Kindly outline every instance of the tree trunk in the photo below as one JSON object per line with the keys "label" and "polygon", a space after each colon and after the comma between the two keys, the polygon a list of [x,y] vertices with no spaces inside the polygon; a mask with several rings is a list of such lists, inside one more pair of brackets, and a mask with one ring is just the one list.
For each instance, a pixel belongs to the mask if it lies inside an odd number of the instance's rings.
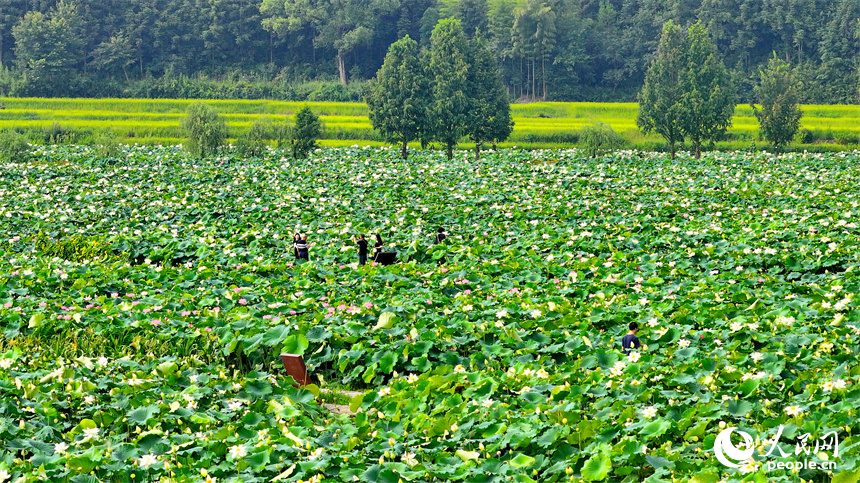
{"label": "tree trunk", "polygon": [[406,137],[404,136],[402,143],[401,154],[401,156],[404,160],[408,159],[408,141]]}
{"label": "tree trunk", "polygon": [[673,160],[675,159],[675,155],[676,145],[674,139],[672,142],[671,140],[669,144],[670,150],[670,159]]}
{"label": "tree trunk", "polygon": [[345,66],[345,61],[343,52],[340,50],[338,50],[337,57],[338,66],[340,83],[345,86],[346,86],[348,82],[347,78],[347,74]]}
{"label": "tree trunk", "polygon": [[699,161],[701,154],[701,142],[700,140],[696,140],[694,141],[695,145],[695,159]]}
{"label": "tree trunk", "polygon": [[450,160],[453,158],[453,142],[448,142],[446,143],[447,151],[447,159]]}
{"label": "tree trunk", "polygon": [[474,160],[477,162],[479,160],[480,156],[480,148],[481,144],[478,142],[475,143]]}
{"label": "tree trunk", "polygon": [[547,97],[546,86],[546,80],[545,59],[545,55],[542,59],[542,100],[545,101]]}

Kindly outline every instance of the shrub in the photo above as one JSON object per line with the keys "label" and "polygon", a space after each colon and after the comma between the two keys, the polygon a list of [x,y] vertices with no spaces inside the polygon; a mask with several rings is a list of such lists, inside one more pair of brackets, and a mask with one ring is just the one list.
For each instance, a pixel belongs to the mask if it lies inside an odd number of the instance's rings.
{"label": "shrub", "polygon": [[0,160],[5,161],[19,163],[25,162],[30,159],[30,146],[27,139],[24,135],[10,130],[0,132]]}
{"label": "shrub", "polygon": [[802,129],[796,133],[795,137],[796,141],[802,144],[809,144],[813,143],[816,139],[815,133],[809,129]]}
{"label": "shrub", "polygon": [[97,260],[110,261],[120,261],[128,259],[128,254],[112,248],[110,244],[102,238],[88,237],[77,235],[55,239],[43,232],[39,232],[35,238],[35,248],[47,257],[55,257],[74,262]]}
{"label": "shrub", "polygon": [[96,133],[93,137],[91,145],[94,153],[97,157],[105,159],[114,159],[120,157],[122,150],[118,138],[113,133],[104,131]]}
{"label": "shrub", "polygon": [[317,147],[316,141],[322,135],[322,124],[319,118],[310,108],[306,106],[297,113],[295,119],[295,123],[291,131],[290,141],[293,157],[297,159],[307,157],[311,150]]}
{"label": "shrub", "polygon": [[237,153],[243,157],[260,157],[266,150],[267,142],[274,137],[274,127],[270,119],[266,118],[262,118],[256,120],[248,132],[242,135],[237,139],[235,147]]}
{"label": "shrub", "polygon": [[625,143],[625,140],[609,126],[603,123],[597,123],[597,124],[586,126],[581,130],[579,138],[582,149],[591,157],[595,157],[604,152],[622,147]]}
{"label": "shrub", "polygon": [[227,128],[222,118],[208,105],[198,102],[190,105],[182,122],[182,127],[187,137],[185,148],[192,156],[204,157],[215,153],[222,146],[227,135]]}

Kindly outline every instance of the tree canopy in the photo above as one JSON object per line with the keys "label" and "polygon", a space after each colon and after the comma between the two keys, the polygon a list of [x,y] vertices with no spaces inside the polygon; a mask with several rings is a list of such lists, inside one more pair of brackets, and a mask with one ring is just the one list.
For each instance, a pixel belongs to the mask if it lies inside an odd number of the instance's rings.
{"label": "tree canopy", "polygon": [[0,3],[0,62],[17,77],[0,76],[0,91],[14,95],[81,96],[207,96],[207,90],[188,91],[182,76],[245,85],[263,84],[271,87],[243,91],[247,97],[300,96],[289,89],[295,83],[308,80],[359,81],[372,78],[381,66],[390,44],[407,35],[424,48],[430,45],[432,32],[439,19],[456,18],[468,39],[482,38],[499,66],[504,87],[513,99],[633,101],[645,81],[646,71],[656,57],[662,24],[670,20],[683,29],[701,21],[706,27],[744,102],[752,102],[759,71],[765,68],[773,54],[790,63],[805,83],[800,101],[819,103],[856,103],[860,68],[860,3],[855,0],[816,0],[775,3],[769,0],[673,0],[657,2],[650,0],[221,0],[5,0]]}

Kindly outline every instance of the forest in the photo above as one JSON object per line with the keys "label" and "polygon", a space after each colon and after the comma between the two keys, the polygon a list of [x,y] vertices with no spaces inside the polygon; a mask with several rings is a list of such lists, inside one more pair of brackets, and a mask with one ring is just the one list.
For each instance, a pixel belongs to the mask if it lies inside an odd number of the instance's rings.
{"label": "forest", "polygon": [[390,44],[407,35],[426,48],[433,28],[443,18],[458,18],[469,36],[484,39],[498,63],[512,101],[635,101],[655,52],[664,21],[686,26],[701,20],[709,31],[737,87],[740,102],[749,102],[760,71],[774,55],[790,63],[803,81],[802,103],[856,103],[860,76],[860,1],[850,0],[281,0],[3,0],[0,4],[0,96],[87,97],[267,98],[285,100],[364,100],[367,82],[379,69]]}

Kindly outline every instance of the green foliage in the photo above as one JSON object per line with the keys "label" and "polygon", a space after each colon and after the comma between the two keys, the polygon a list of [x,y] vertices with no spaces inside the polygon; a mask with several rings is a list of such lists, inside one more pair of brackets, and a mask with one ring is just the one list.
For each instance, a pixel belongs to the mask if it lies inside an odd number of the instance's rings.
{"label": "green foliage", "polygon": [[323,131],[323,127],[319,118],[308,105],[297,112],[294,123],[290,131],[290,143],[292,154],[295,159],[299,159],[306,158],[312,150],[317,147],[317,141],[321,136]]}
{"label": "green foliage", "polygon": [[454,147],[465,133],[473,118],[473,101],[469,96],[470,67],[473,56],[472,48],[462,29],[459,20],[444,19],[439,21],[432,34],[429,52],[428,72],[433,91],[434,104],[431,110],[433,139],[441,142],[445,145],[448,158],[452,159]]}
{"label": "green foliage", "polygon": [[273,34],[281,36],[294,33],[310,27],[314,33],[314,44],[324,46],[336,51],[337,67],[341,84],[347,85],[346,56],[361,47],[371,43],[374,36],[374,27],[379,24],[382,17],[394,10],[396,5],[390,1],[382,0],[361,1],[357,0],[313,0],[309,1],[291,0],[264,0],[258,9],[263,16],[262,26]]}
{"label": "green foliage", "polygon": [[489,142],[494,145],[507,139],[513,131],[514,123],[512,119],[508,95],[501,78],[496,60],[484,41],[478,39],[472,42],[473,59],[469,69],[469,96],[472,102],[472,106],[470,110],[470,120],[465,131],[475,145],[475,159],[478,159],[482,144]]}
{"label": "green foliage", "polygon": [[683,90],[683,82],[682,77],[687,68],[685,53],[686,49],[684,31],[670,20],[664,25],[661,39],[657,48],[657,54],[646,74],[644,85],[639,95],[639,109],[636,121],[637,126],[645,133],[655,132],[663,137],[669,145],[670,155],[674,157],[677,144],[683,142],[684,137],[680,122],[682,105],[681,101]]}
{"label": "green foliage", "polygon": [[110,159],[119,158],[122,153],[122,149],[119,140],[116,135],[110,132],[106,132],[102,131],[95,134],[92,140],[92,145],[94,152],[98,157]]}
{"label": "green foliage", "polygon": [[391,45],[385,58],[385,62],[372,83],[367,101],[370,119],[374,128],[380,131],[388,142],[401,144],[401,157],[407,158],[408,143],[418,138],[420,134],[428,131],[430,124],[429,108],[432,102],[432,94],[424,67],[420,61],[418,44],[407,35]]}
{"label": "green foliage", "polygon": [[609,126],[603,123],[596,124],[587,126],[582,129],[579,136],[579,142],[585,152],[592,158],[596,157],[611,150],[620,148],[624,146],[625,140]]}
{"label": "green foliage", "polygon": [[34,247],[43,256],[51,258],[55,257],[72,262],[97,261],[108,262],[128,259],[128,254],[120,251],[114,247],[103,237],[92,237],[81,235],[76,235],[54,238],[43,232],[39,232],[34,238]]}
{"label": "green foliage", "polygon": [[802,114],[799,104],[799,95],[800,85],[795,74],[786,62],[774,57],[768,65],[767,69],[761,71],[761,80],[754,90],[761,109],[752,106],[760,125],[760,130],[763,137],[773,144],[775,150],[780,151],[793,139],[800,129],[800,121]]}
{"label": "green foliage", "polygon": [[692,141],[696,158],[700,156],[703,142],[718,140],[730,126],[735,107],[735,93],[728,73],[704,25],[699,21],[685,32],[670,21],[665,24],[657,55],[646,75],[645,85],[640,93],[640,110],[636,124],[646,133],[653,131],[664,137],[668,143],[673,157],[676,144],[688,137]]}
{"label": "green foliage", "polygon": [[201,158],[215,154],[224,143],[227,136],[227,128],[222,118],[209,106],[203,103],[195,103],[188,106],[185,117],[182,121],[181,125],[186,137],[185,148],[190,154]]}
{"label": "green foliage", "polygon": [[695,158],[700,157],[702,142],[718,140],[731,124],[735,108],[736,96],[730,77],[704,24],[698,22],[687,30],[686,70],[682,75],[682,97],[680,103],[679,122],[682,132],[693,142]]}
{"label": "green foliage", "polygon": [[269,118],[260,118],[255,121],[249,130],[238,138],[235,145],[236,152],[243,157],[258,157],[265,153],[268,145],[269,140],[276,138],[276,128]]}
{"label": "green foliage", "polygon": [[6,162],[21,163],[31,160],[30,147],[27,137],[13,130],[0,131],[0,161]]}
{"label": "green foliage", "polygon": [[[859,154],[704,153],[702,158],[622,151],[591,160],[575,150],[500,150],[473,161],[424,150],[403,161],[392,148],[329,149],[291,173],[280,156],[195,158],[177,148],[130,146],[122,163],[94,166],[89,147],[58,145],[37,149],[32,167],[5,165],[0,230],[0,438],[7,454],[0,463],[9,481],[119,481],[198,480],[295,481],[301,480],[428,481],[715,481],[736,476],[707,454],[722,423],[737,425],[758,442],[773,438],[781,425],[784,447],[838,432],[841,462],[832,481],[855,481],[860,463],[852,458],[859,369],[855,363],[858,236],[855,219],[860,211],[844,201],[858,194]],[[129,253],[135,262],[75,255],[64,261],[43,253],[42,231],[64,240],[75,236]],[[381,232],[405,261],[391,266],[355,265],[355,230]],[[321,396],[317,387],[293,388],[277,356],[282,352],[302,353],[313,379],[359,391]],[[288,237],[298,224],[312,239],[312,264],[294,264]],[[619,342],[629,321],[638,321],[643,348],[632,356],[621,354]],[[744,476],[750,481],[794,481],[795,471],[775,469]],[[332,415],[320,402],[348,403],[355,415]],[[433,233],[439,224],[450,231],[448,247],[433,246]],[[432,258],[445,247],[447,262],[439,267]],[[715,189],[729,170],[732,189]]]}

